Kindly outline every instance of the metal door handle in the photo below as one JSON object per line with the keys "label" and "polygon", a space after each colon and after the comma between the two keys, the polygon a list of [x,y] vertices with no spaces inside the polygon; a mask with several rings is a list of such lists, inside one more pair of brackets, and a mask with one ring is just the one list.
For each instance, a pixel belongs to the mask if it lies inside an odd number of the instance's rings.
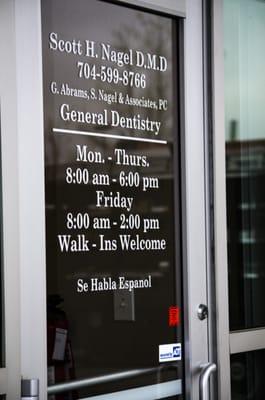
{"label": "metal door handle", "polygon": [[209,400],[208,392],[209,380],[210,375],[217,369],[216,364],[212,363],[208,363],[204,365],[203,364],[202,369],[200,374],[199,383],[199,399],[202,400]]}

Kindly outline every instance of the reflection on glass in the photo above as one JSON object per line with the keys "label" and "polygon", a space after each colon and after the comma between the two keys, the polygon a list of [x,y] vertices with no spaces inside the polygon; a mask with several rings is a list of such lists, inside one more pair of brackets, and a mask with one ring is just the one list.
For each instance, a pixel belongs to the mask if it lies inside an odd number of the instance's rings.
{"label": "reflection on glass", "polygon": [[[47,252],[47,293],[48,379],[49,385],[56,383],[137,369],[155,368],[155,372],[131,379],[92,387],[68,393],[68,398],[74,399],[182,378],[182,362],[159,362],[159,345],[182,343],[181,313],[180,238],[180,203],[179,183],[173,174],[173,166],[178,164],[177,97],[173,78],[176,74],[176,61],[173,55],[176,47],[176,24],[171,19],[100,1],[45,0],[42,7],[44,72],[45,154]],[[105,80],[104,71],[99,72],[102,65],[112,68],[114,62],[102,61],[102,57],[86,58],[61,51],[52,51],[48,38],[52,31],[63,39],[88,40],[108,44],[122,52],[146,52],[167,58],[168,68],[163,72],[153,69],[136,68],[129,64],[118,66],[112,76]],[[135,129],[125,126],[111,126],[105,122],[95,123],[91,120],[87,123],[62,120],[58,111],[63,103],[84,113],[110,115],[119,113],[129,119],[159,121],[161,128],[139,130],[138,121]],[[64,128],[108,135],[104,137],[75,134],[53,134],[53,128]],[[146,80],[135,81],[132,85],[123,80],[123,71],[144,73]],[[123,136],[159,139],[168,143],[124,140]],[[78,72],[78,60],[89,63],[86,71]],[[125,290],[124,281],[135,282],[140,286]],[[55,82],[60,92],[51,93],[51,82]],[[160,100],[168,100],[161,109],[155,106]],[[81,80],[77,73],[88,75],[91,79]],[[132,246],[127,244],[131,236],[134,241]],[[56,394],[55,400],[67,398]],[[141,100],[140,107],[133,99]],[[119,101],[120,95],[127,100]]]}
{"label": "reflection on glass", "polygon": [[265,2],[256,0],[224,0],[225,40],[225,93],[226,115],[226,159],[228,244],[230,329],[234,330],[257,327],[265,325],[265,176],[265,114],[264,110],[265,98],[265,57],[264,48],[265,26]]}
{"label": "reflection on glass", "polygon": [[263,400],[265,391],[264,369],[265,355],[265,350],[258,350],[260,351],[255,351],[231,355],[231,396],[232,400]]}

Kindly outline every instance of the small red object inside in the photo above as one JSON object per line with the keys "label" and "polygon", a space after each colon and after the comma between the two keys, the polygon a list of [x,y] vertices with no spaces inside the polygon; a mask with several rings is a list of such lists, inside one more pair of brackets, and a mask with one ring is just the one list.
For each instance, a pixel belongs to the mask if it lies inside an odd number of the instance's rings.
{"label": "small red object inside", "polygon": [[180,310],[178,306],[170,306],[169,309],[168,318],[169,316],[169,326],[178,326],[180,322]]}

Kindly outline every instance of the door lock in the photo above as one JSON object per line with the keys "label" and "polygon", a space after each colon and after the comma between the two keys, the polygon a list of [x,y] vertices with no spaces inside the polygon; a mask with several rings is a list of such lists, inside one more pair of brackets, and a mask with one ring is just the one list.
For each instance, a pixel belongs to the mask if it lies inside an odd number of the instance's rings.
{"label": "door lock", "polygon": [[201,321],[206,319],[208,316],[208,309],[207,305],[203,304],[200,304],[198,307],[197,313],[198,317]]}

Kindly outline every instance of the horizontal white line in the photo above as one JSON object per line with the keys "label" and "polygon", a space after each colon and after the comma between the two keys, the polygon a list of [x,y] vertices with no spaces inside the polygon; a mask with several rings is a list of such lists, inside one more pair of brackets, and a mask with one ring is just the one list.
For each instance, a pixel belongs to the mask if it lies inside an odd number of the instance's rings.
{"label": "horizontal white line", "polygon": [[229,334],[230,340],[230,352],[231,354],[235,354],[245,352],[253,351],[257,350],[264,349],[265,345],[265,330],[264,328],[260,328],[258,329],[254,329],[247,331],[240,331],[234,332]]}
{"label": "horizontal white line", "polygon": [[128,140],[142,142],[148,142],[162,144],[167,144],[167,141],[163,140],[152,139],[144,138],[140,138],[132,137],[117,135],[108,134],[91,132],[79,130],[61,129],[57,128],[53,128],[53,132],[56,133],[76,134],[81,135],[97,137],[110,138],[125,140]]}

